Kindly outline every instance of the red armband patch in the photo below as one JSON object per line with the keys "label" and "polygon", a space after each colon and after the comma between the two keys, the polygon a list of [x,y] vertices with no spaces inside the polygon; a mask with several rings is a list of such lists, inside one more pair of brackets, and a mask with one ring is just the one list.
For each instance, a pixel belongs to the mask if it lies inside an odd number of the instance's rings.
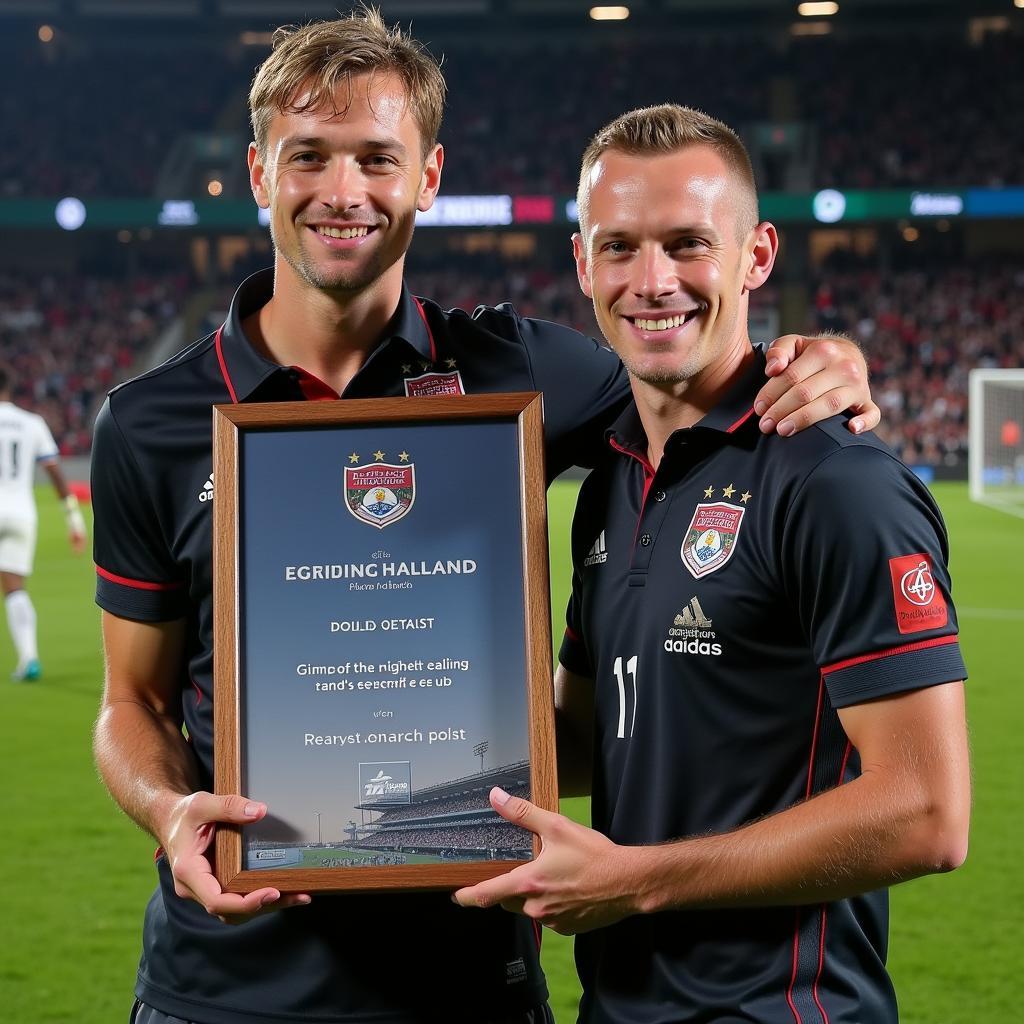
{"label": "red armband patch", "polygon": [[930,555],[923,553],[893,558],[889,560],[898,629],[901,634],[913,633],[945,626],[948,620],[948,609],[944,598],[936,584],[932,572]]}

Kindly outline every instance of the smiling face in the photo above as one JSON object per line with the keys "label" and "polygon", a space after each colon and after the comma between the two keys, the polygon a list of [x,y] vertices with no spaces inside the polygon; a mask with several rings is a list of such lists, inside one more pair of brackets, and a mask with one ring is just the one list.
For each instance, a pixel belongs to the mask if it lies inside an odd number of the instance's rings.
{"label": "smiling face", "polygon": [[264,153],[251,144],[249,154],[251,186],[260,206],[271,210],[270,227],[277,255],[277,274],[292,273],[301,285],[341,295],[357,294],[385,281],[400,284],[405,255],[413,233],[416,211],[430,209],[439,186],[443,152],[437,145],[423,158],[421,133],[410,110],[404,86],[395,75],[378,73],[354,77],[334,90],[334,109],[316,108],[306,111],[278,111],[271,120]]}
{"label": "smiling face", "polygon": [[668,153],[636,155],[609,148],[600,156],[590,172],[586,220],[573,241],[580,287],[593,302],[600,329],[634,379],[660,388],[710,375],[748,346],[746,317],[749,291],[767,280],[778,246],[774,227],[766,222],[743,231],[750,198],[724,161],[711,147],[697,144]]}

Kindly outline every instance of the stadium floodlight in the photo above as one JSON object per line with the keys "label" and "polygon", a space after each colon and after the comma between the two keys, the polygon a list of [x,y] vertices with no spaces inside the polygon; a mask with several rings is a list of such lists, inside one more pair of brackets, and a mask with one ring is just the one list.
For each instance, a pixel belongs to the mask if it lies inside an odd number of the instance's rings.
{"label": "stadium floodlight", "polygon": [[485,740],[472,747],[474,755],[479,756],[481,764],[480,767],[481,773],[484,769],[484,762],[483,764],[484,755],[487,751],[490,744]]}
{"label": "stadium floodlight", "polygon": [[65,197],[56,204],[54,214],[57,224],[64,229],[70,231],[77,230],[85,223],[87,212],[84,203],[76,197]]}
{"label": "stadium floodlight", "polygon": [[972,500],[1024,517],[1024,369],[986,369],[973,369],[969,375],[969,445],[968,452],[970,495]]}
{"label": "stadium floodlight", "polygon": [[317,811],[313,813],[315,813],[317,821],[317,845],[320,846],[322,845],[321,821],[321,812]]}

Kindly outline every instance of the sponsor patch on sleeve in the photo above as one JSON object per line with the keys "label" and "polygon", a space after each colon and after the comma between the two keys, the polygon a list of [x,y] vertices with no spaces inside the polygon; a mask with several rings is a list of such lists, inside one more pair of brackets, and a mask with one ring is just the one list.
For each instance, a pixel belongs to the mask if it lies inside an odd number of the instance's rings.
{"label": "sponsor patch on sleeve", "polygon": [[906,634],[943,627],[948,622],[948,610],[944,597],[935,583],[930,555],[923,553],[890,558],[889,563],[898,629],[901,634]]}

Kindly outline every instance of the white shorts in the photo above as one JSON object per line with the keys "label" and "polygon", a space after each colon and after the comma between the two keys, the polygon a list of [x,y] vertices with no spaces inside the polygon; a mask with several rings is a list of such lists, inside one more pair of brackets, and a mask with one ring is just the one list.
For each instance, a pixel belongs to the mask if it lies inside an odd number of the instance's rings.
{"label": "white shorts", "polygon": [[37,533],[37,520],[35,516],[7,514],[0,516],[0,571],[27,577],[32,573]]}

